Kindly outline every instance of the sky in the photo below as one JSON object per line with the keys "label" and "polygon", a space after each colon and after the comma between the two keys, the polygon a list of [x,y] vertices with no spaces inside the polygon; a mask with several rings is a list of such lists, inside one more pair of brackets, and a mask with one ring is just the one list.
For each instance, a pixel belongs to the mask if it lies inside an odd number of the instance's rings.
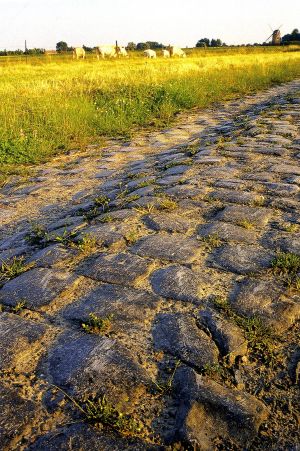
{"label": "sky", "polygon": [[282,25],[281,31],[283,35],[290,32],[295,28],[300,28],[300,0],[294,0],[231,0],[153,0],[149,1],[137,0],[0,0],[1,21],[0,38],[0,49],[24,49],[25,38],[29,49],[35,47],[55,50],[56,43],[62,40],[67,42],[69,46],[91,46],[118,41],[120,45],[125,45],[129,42],[159,41],[166,45],[170,44],[185,47],[193,47],[200,38],[219,38],[228,44],[252,43],[265,41],[271,33],[270,26],[274,29]]}

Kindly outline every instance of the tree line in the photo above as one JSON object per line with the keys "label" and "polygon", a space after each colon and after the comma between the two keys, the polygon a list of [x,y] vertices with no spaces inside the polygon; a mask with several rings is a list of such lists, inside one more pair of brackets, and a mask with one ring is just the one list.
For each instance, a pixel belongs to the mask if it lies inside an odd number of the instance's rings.
{"label": "tree line", "polygon": [[[168,45],[165,45],[156,41],[147,41],[138,43],[130,42],[127,44],[126,49],[132,51],[137,50],[141,51],[149,49],[163,49],[168,48]],[[46,53],[46,50],[42,48],[35,48],[31,49],[27,49],[24,51],[20,49],[14,50],[0,50],[0,56],[21,55],[41,55]],[[216,39],[202,38],[197,41],[196,46],[197,48],[205,47],[225,47],[228,45],[219,38]],[[300,35],[299,31],[296,27],[291,33],[283,36],[281,40],[282,45],[300,44]],[[59,41],[56,45],[56,51],[59,53],[71,52],[74,48],[69,46],[65,41]],[[271,43],[255,43],[253,44],[243,44],[239,46],[252,46],[271,45]],[[83,45],[83,47],[87,53],[92,53],[96,47],[90,47]]]}

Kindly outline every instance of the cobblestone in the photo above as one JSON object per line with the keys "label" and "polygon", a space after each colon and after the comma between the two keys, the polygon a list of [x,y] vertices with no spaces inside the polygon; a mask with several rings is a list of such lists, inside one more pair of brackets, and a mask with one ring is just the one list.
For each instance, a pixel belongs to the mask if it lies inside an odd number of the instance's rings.
{"label": "cobblestone", "polygon": [[[298,80],[204,110],[181,114],[171,128],[155,132],[142,133],[128,142],[110,141],[104,149],[97,145],[62,156],[37,168],[37,173],[28,183],[14,177],[0,189],[1,224],[0,229],[0,442],[4,449],[36,450],[76,449],[101,450],[224,449],[238,450],[293,449],[297,443],[298,349],[300,303],[298,258],[300,254],[299,84]],[[118,419],[131,415],[142,428],[117,434],[112,424],[104,426],[100,419],[87,421],[85,409],[99,409],[105,402]],[[288,253],[291,265],[274,271],[271,263],[278,252]],[[47,229],[47,239],[33,245],[28,238],[33,222],[37,231]],[[106,195],[105,208],[95,205]],[[101,330],[103,322],[110,326]],[[75,170],[69,165],[76,161]]]}

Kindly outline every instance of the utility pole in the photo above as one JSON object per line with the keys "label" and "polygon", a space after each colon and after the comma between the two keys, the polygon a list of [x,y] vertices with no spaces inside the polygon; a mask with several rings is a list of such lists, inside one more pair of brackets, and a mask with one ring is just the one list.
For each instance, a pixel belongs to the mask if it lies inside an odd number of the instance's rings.
{"label": "utility pole", "polygon": [[27,46],[27,42],[25,39],[25,51],[26,63],[27,65],[27,57],[28,53],[27,50],[28,52]]}

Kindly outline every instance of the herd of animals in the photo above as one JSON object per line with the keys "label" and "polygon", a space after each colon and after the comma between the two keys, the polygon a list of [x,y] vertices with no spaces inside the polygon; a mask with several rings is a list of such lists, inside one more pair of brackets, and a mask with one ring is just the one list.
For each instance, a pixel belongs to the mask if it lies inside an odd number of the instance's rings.
{"label": "herd of animals", "polygon": [[[107,57],[110,58],[114,58],[119,56],[124,57],[129,57],[128,53],[125,47],[121,47],[117,45],[101,45],[96,48],[96,54],[98,59]],[[186,53],[179,47],[173,46],[169,46],[168,49],[161,50],[161,54],[163,58],[178,57],[186,57]],[[73,59],[85,58],[85,49],[81,47],[77,47],[73,49]],[[144,50],[144,56],[147,58],[153,59],[157,57],[157,52],[151,49]]]}

